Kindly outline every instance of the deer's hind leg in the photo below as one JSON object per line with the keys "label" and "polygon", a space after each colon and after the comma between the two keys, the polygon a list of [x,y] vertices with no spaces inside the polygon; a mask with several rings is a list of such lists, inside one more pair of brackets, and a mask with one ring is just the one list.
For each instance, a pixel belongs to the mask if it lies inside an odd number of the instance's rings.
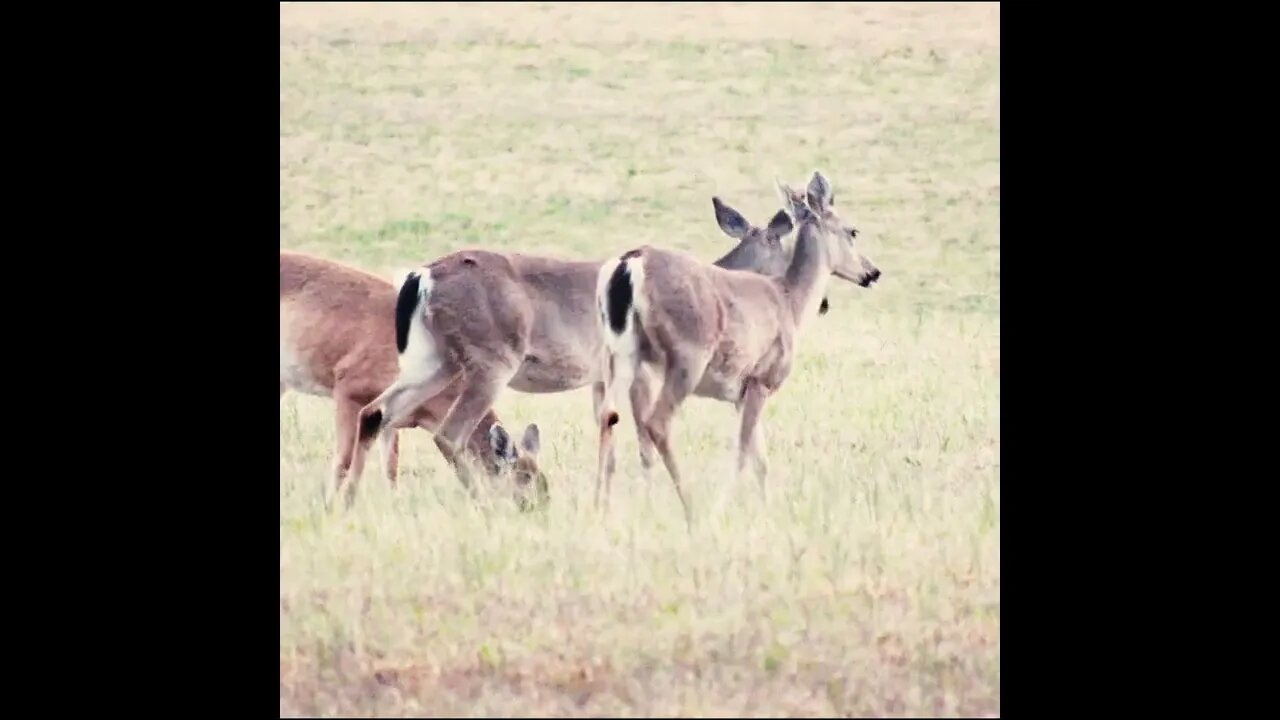
{"label": "deer's hind leg", "polygon": [[662,458],[665,466],[674,483],[675,489],[683,507],[687,523],[692,524],[691,510],[683,490],[676,457],[671,445],[671,427],[677,411],[696,386],[709,360],[709,353],[686,353],[683,357],[674,353],[669,355],[664,374],[663,382],[656,401],[644,424],[645,429]]}
{"label": "deer's hind leg", "polygon": [[[592,384],[593,402],[593,416],[596,422],[599,422],[604,404],[606,390],[606,386],[603,380]],[[607,454],[606,463],[606,473],[610,475],[615,471],[616,465],[616,453],[610,444]]]}
{"label": "deer's hind leg", "polygon": [[762,497],[767,497],[767,488],[766,483],[769,467],[765,448],[762,415],[769,393],[758,381],[749,379],[746,384],[741,405],[741,423],[739,437],[739,451],[737,465],[737,473],[740,477],[749,459],[754,460],[754,469],[760,486]]}
{"label": "deer's hind leg", "polygon": [[644,480],[648,483],[652,478],[652,469],[656,461],[656,447],[646,428],[644,421],[653,409],[655,399],[654,396],[657,379],[646,364],[641,363],[636,372],[629,394],[636,429],[642,473]]}
{"label": "deer's hind leg", "polygon": [[356,437],[350,474],[357,482],[362,472],[369,444],[379,433],[392,432],[397,428],[412,424],[410,420],[420,406],[448,388],[462,373],[461,367],[451,362],[444,362],[433,367],[415,368],[408,372],[402,371],[397,380],[374,400],[360,409],[354,421]]}
{"label": "deer's hind leg", "polygon": [[435,443],[440,451],[453,467],[464,487],[475,490],[471,475],[462,452],[479,422],[489,410],[515,374],[515,367],[505,366],[496,368],[481,370],[467,376],[467,380],[456,401],[435,434]]}
{"label": "deer's hind leg", "polygon": [[384,474],[393,488],[397,487],[398,473],[399,447],[399,431],[395,428],[386,428],[379,436],[379,446]]}
{"label": "deer's hind leg", "polygon": [[357,424],[356,420],[362,405],[339,387],[333,394],[335,405],[336,445],[332,471],[334,494],[332,500],[336,507],[336,502],[339,497],[345,495],[345,503],[348,507],[353,503],[359,478],[353,467],[356,452],[367,452],[373,438],[361,440],[357,437]]}

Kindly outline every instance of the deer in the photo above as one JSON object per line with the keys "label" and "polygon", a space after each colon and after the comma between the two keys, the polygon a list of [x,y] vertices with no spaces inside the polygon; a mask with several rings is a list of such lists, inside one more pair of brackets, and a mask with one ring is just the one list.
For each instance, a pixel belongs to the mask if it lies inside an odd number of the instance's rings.
{"label": "deer", "polygon": [[[337,436],[333,462],[334,492],[343,490],[352,460],[356,418],[360,409],[394,381],[398,370],[393,320],[397,295],[396,286],[387,280],[348,265],[302,253],[282,250],[280,254],[280,397],[288,390],[334,400]],[[517,504],[524,510],[548,501],[547,479],[537,464],[541,436],[537,423],[528,424],[518,447],[491,409],[480,416],[466,446],[493,477],[503,477],[514,481]],[[395,427],[378,438],[383,470],[393,489],[397,484],[400,428],[418,427],[434,433],[459,393],[459,388],[448,388],[419,407]],[[347,506],[354,501],[356,484],[346,483]]]}
{"label": "deer", "polygon": [[[400,372],[395,382],[360,411],[353,473],[358,475],[368,441],[388,427],[394,427],[447,388],[458,388],[457,400],[435,433],[435,444],[453,466],[464,486],[470,487],[469,470],[455,460],[459,445],[505,389],[534,394],[561,393],[592,386],[594,425],[601,411],[605,391],[600,360],[604,339],[594,319],[596,279],[607,260],[574,260],[471,248],[444,255],[409,273],[400,289],[395,311],[395,326]],[[786,271],[789,250],[782,243],[792,224],[782,209],[764,229],[750,225],[739,212],[714,197],[713,208],[718,225],[738,244],[712,264],[749,273],[778,274]],[[653,401],[643,374],[628,388],[633,411],[643,412]],[[646,475],[656,462],[653,449],[640,435],[640,461]],[[608,460],[611,467],[617,462],[612,447]]]}
{"label": "deer", "polygon": [[613,428],[620,420],[613,401],[619,391],[640,379],[656,391],[655,403],[637,418],[637,433],[659,452],[682,505],[687,525],[693,522],[671,440],[673,419],[689,395],[732,403],[740,416],[735,484],[751,459],[763,497],[769,468],[763,433],[762,413],[769,398],[781,390],[792,370],[798,337],[824,298],[831,275],[869,289],[882,273],[856,246],[857,229],[835,213],[833,188],[821,172],[815,171],[803,195],[774,180],[789,215],[785,223],[789,231],[795,218],[796,240],[789,264],[782,276],[768,276],[707,265],[689,254],[645,245],[625,252],[599,269],[596,288],[597,324],[606,341],[601,363],[606,387],[599,417],[599,456],[595,504],[599,505],[602,485],[607,503],[613,470],[604,460],[613,453]]}

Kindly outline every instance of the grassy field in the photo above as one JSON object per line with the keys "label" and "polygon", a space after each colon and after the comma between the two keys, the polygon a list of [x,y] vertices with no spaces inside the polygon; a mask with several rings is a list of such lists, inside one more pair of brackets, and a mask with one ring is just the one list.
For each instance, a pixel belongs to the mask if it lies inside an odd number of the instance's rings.
{"label": "grassy field", "polygon": [[608,514],[591,510],[596,445],[589,390],[546,396],[504,394],[496,408],[511,427],[538,422],[554,500],[545,516],[519,514],[507,502],[481,508],[469,503],[425,432],[402,433],[402,487],[393,494],[371,461],[355,509],[330,517],[320,508],[334,437],[331,401],[288,394],[281,403],[280,707],[286,715],[920,715],[998,714],[1000,687],[999,297],[1000,171],[999,5],[448,5],[329,6],[281,5],[281,243],[387,275],[467,244],[598,260],[644,242],[682,249],[711,261],[732,246],[714,222],[710,197],[717,194],[761,225],[779,208],[773,177],[800,185],[818,168],[832,181],[841,213],[860,227],[861,248],[885,273],[871,291],[833,281],[830,311],[804,339],[792,377],[764,414],[773,492],[765,503],[750,476],[729,487],[737,423],[731,406],[692,398],[676,420],[677,446],[696,518],[690,533],[665,472],[643,484],[629,414],[618,428],[619,469]]}

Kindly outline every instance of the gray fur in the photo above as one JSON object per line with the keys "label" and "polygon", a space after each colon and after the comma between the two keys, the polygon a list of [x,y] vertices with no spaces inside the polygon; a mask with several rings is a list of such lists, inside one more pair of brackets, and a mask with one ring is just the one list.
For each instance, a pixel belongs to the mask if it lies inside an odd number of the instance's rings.
{"label": "gray fur", "polygon": [[[434,378],[411,377],[402,372],[396,384],[361,411],[361,418],[383,408],[386,398],[429,398],[438,387],[461,375],[464,385],[459,398],[437,433],[436,444],[451,461],[457,445],[506,388],[526,393],[560,393],[592,385],[594,410],[599,414],[604,387],[601,359],[604,350],[595,295],[598,272],[605,261],[572,261],[525,254],[469,249],[443,256],[423,268],[421,274],[431,280],[431,295],[413,322],[423,323],[444,359]],[[717,221],[742,235],[737,245],[715,264],[756,273],[776,274],[786,270],[787,250],[780,241],[783,223],[775,222],[766,230],[747,225],[745,230],[734,219],[742,216],[716,199]],[[646,377],[637,377],[631,396],[633,409],[649,407]],[[398,405],[383,413],[382,428],[397,423],[404,408]],[[641,458],[646,468],[652,464],[652,452],[641,439]]]}
{"label": "gray fur", "polygon": [[[881,273],[853,247],[856,232],[833,212],[831,185],[816,171],[804,196],[780,184],[789,209],[799,222],[794,253],[781,276],[744,273],[705,264],[687,254],[643,245],[638,252],[644,282],[634,290],[639,321],[623,331],[636,334],[631,342],[613,341],[610,353],[626,353],[628,348],[644,348],[632,357],[609,357],[606,368],[635,366],[663,378],[651,410],[637,421],[639,435],[659,450],[689,519],[675,456],[670,445],[670,427],[675,414],[689,395],[733,403],[742,414],[739,442],[739,472],[751,455],[763,490],[767,470],[760,419],[766,399],[780,389],[790,375],[799,331],[811,319],[832,274],[868,287]],[[612,432],[603,419],[613,412],[607,405],[601,415],[601,457],[612,452]],[[601,462],[597,479],[597,496],[613,472]],[[610,371],[605,382],[612,386],[617,376]],[[614,397],[611,386],[604,396]]]}

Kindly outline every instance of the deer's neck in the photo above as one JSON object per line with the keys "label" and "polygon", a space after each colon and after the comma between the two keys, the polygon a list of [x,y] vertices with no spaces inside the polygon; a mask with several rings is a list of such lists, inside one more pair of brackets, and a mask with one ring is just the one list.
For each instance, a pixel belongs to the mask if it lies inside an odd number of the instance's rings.
{"label": "deer's neck", "polygon": [[741,244],[736,246],[723,256],[713,262],[713,265],[725,269],[733,270],[744,269],[750,269],[752,259],[742,243]]}
{"label": "deer's neck", "polygon": [[801,326],[815,316],[818,305],[825,294],[831,271],[831,262],[828,255],[828,249],[820,232],[812,223],[805,222],[798,233],[794,253],[783,282],[796,326]]}

